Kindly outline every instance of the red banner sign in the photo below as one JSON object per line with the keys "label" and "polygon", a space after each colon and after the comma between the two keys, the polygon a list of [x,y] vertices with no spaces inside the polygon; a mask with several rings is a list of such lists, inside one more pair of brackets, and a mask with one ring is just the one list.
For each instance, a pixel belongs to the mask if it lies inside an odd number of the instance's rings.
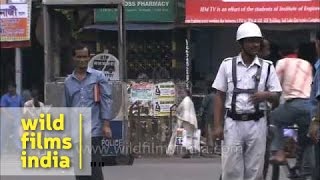
{"label": "red banner sign", "polygon": [[186,23],[240,23],[248,21],[259,23],[320,23],[320,0],[186,0]]}

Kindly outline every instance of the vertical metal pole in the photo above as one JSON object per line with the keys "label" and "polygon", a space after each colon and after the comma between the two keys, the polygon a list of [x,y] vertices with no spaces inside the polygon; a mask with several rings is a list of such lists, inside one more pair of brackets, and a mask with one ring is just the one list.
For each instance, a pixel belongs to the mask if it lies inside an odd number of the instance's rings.
{"label": "vertical metal pole", "polygon": [[[120,64],[120,77],[122,88],[122,96],[123,94],[122,103],[122,109],[121,109],[123,114],[122,137],[123,137],[125,146],[128,146],[130,142],[130,134],[131,136],[130,129],[130,123],[128,120],[127,109],[127,105],[126,98],[123,97],[127,97],[126,86],[127,77],[126,48],[126,35],[125,20],[125,16],[124,5],[119,3],[118,8],[118,53]],[[130,152],[125,152],[128,153]]]}
{"label": "vertical metal pole", "polygon": [[126,50],[126,32],[125,23],[124,6],[121,4],[119,4],[118,7],[118,21],[119,25],[118,34],[118,51],[120,63],[120,79],[125,82],[127,79],[127,75]]}
{"label": "vertical metal pole", "polygon": [[48,10],[48,6],[46,5],[43,6],[43,7],[44,33],[44,70],[44,79],[45,83],[50,82],[51,80],[51,64],[50,58],[51,58],[50,54],[51,43],[50,38],[51,40],[50,19]]}
{"label": "vertical metal pole", "polygon": [[59,22],[58,18],[52,18],[52,24],[51,28],[53,32],[54,36],[51,42],[54,48],[50,51],[52,59],[52,66],[50,67],[53,67],[52,73],[53,74],[49,76],[55,79],[55,78],[60,77],[61,67],[60,69],[61,61],[60,54],[59,39],[59,34],[58,36],[59,30]]}
{"label": "vertical metal pole", "polygon": [[123,24],[123,7],[120,3],[118,6],[118,55],[120,63],[120,80],[123,81],[124,79],[124,55],[123,50],[124,52],[123,45],[124,41],[123,32],[124,29]]}
{"label": "vertical metal pole", "polygon": [[21,95],[22,89],[22,58],[21,49],[19,48],[15,48],[15,76],[17,88],[16,87],[17,93]]}
{"label": "vertical metal pole", "polygon": [[125,16],[124,3],[122,6],[122,23],[123,31],[122,29],[123,39],[123,44],[122,42],[123,48],[123,74],[124,72],[123,77],[123,81],[126,82],[127,82],[127,58],[126,60],[127,56],[127,42],[126,31]]}
{"label": "vertical metal pole", "polygon": [[50,16],[48,11],[48,7],[49,6],[45,5],[43,7],[43,12],[44,30],[44,90],[45,104],[48,98],[48,95],[46,91],[46,87],[48,82],[51,82],[51,43],[50,38],[51,40],[50,22]]}

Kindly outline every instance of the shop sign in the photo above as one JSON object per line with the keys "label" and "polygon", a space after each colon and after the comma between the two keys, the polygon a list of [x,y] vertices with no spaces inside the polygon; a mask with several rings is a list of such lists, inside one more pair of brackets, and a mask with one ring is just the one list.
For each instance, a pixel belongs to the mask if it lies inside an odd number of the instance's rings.
{"label": "shop sign", "polygon": [[[0,42],[10,42],[25,41],[29,41],[30,39],[30,29],[31,7],[31,2],[30,0],[28,1],[19,1],[19,3],[14,3],[10,4],[5,1],[1,1],[0,12]],[[14,2],[18,2],[16,1],[11,1]]]}
{"label": "shop sign", "polygon": [[248,21],[259,23],[320,23],[320,0],[186,0],[186,16],[185,23],[240,23]]}
{"label": "shop sign", "polygon": [[[175,19],[175,0],[125,0],[125,18],[127,22],[173,22]],[[117,19],[118,10],[116,9],[106,8],[108,9],[95,9],[95,22],[115,22]]]}

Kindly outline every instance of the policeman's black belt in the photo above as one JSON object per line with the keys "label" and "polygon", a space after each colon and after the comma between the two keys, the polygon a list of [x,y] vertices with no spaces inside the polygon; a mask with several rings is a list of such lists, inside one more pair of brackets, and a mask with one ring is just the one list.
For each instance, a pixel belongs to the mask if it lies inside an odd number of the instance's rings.
{"label": "policeman's black belt", "polygon": [[239,114],[233,113],[230,111],[227,112],[227,117],[229,117],[234,120],[237,121],[249,121],[253,120],[257,121],[264,116],[264,113],[261,111],[259,111],[255,113],[247,113]]}

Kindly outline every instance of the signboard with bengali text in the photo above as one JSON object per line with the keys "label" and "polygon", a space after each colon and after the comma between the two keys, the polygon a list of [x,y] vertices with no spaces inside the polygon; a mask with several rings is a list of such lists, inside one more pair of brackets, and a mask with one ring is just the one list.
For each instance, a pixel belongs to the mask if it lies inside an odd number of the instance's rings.
{"label": "signboard with bengali text", "polygon": [[19,4],[16,0],[11,2],[16,2],[11,4],[1,1],[0,12],[0,41],[3,42],[30,41],[30,32],[31,10],[31,1],[29,0],[27,1],[19,1]]}

